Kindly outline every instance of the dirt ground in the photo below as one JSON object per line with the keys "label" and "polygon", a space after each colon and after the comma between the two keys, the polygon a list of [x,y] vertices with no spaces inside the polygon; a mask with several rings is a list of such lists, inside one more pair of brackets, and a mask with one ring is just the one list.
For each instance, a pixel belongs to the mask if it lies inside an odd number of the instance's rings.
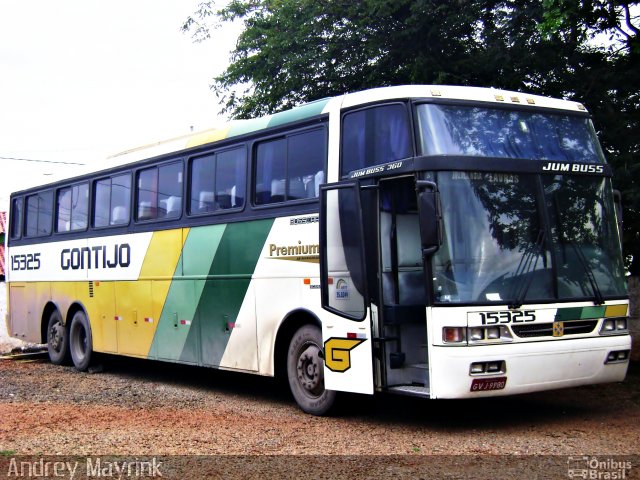
{"label": "dirt ground", "polygon": [[[323,478],[366,479],[391,478],[484,478],[513,480],[519,478],[640,478],[640,362],[632,362],[625,382],[503,398],[462,401],[431,401],[388,395],[342,397],[342,407],[336,416],[320,418],[303,414],[295,405],[286,387],[273,379],[171,364],[105,356],[103,372],[81,373],[70,367],[53,366],[44,358],[18,360],[0,357],[0,478],[138,478],[158,475],[115,474],[106,468],[97,473],[89,469],[90,458],[116,462],[155,461],[162,463],[162,478],[278,479]],[[64,461],[88,466],[80,475],[40,475],[37,467]],[[5,336],[3,302],[0,302],[0,354],[25,344]],[[15,470],[23,463],[33,471]]]}
{"label": "dirt ground", "polygon": [[103,373],[80,373],[71,367],[52,366],[47,360],[0,360],[0,479],[10,456],[80,456],[117,455],[123,457],[163,456],[184,461],[191,455],[218,462],[207,475],[193,478],[214,478],[222,458],[244,471],[252,461],[297,463],[306,472],[316,462],[323,466],[334,464],[333,474],[350,465],[343,476],[325,478],[414,478],[428,467],[428,478],[443,478],[510,478],[527,468],[534,478],[567,478],[567,457],[595,456],[608,459],[628,458],[637,468],[625,472],[625,478],[634,478],[640,471],[640,364],[633,363],[625,383],[593,386],[513,397],[464,401],[429,401],[399,396],[352,396],[344,399],[342,410],[335,417],[321,418],[306,415],[297,408],[286,389],[273,379],[148,361],[106,357]]}

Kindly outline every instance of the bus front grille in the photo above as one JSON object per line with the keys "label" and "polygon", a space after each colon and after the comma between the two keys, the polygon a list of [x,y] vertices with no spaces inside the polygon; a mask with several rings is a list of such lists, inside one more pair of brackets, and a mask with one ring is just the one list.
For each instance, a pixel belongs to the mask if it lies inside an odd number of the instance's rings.
{"label": "bus front grille", "polygon": [[[529,338],[536,337],[553,336],[553,323],[543,323],[545,324],[522,325],[512,326],[513,333],[521,338]],[[591,333],[595,328],[599,320],[587,320],[585,321],[570,321],[564,322],[564,332],[562,336]]]}

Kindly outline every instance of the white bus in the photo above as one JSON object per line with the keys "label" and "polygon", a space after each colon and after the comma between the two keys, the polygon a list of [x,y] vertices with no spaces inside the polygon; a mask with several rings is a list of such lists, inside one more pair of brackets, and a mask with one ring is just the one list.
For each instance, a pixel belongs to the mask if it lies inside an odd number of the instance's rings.
{"label": "white bus", "polygon": [[287,376],[294,398],[304,411],[319,415],[330,411],[338,392],[372,393],[384,391],[430,398],[469,398],[512,394],[624,380],[629,360],[628,304],[611,175],[587,112],[579,103],[492,89],[443,86],[402,86],[375,89],[322,100],[259,119],[233,122],[221,129],[193,136],[182,150],[12,194],[8,242],[8,329],[15,338],[48,344],[50,361],[86,370],[97,353],[116,354],[273,376]]}

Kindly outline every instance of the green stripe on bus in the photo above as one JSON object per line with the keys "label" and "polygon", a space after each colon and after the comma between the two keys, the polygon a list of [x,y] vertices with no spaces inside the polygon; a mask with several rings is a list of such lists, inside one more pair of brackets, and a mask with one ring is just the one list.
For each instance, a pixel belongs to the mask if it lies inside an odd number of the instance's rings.
{"label": "green stripe on bus", "polygon": [[321,114],[329,99],[323,99],[305,104],[287,111],[281,112],[273,115],[269,122],[268,127],[273,127],[305,119]]}
{"label": "green stripe on bus", "polygon": [[605,316],[606,306],[595,306],[591,307],[583,307],[582,312],[581,319],[586,319],[601,318]]}
{"label": "green stripe on bus", "polygon": [[253,132],[267,128],[270,118],[270,116],[253,119],[241,120],[233,121],[230,126],[227,138],[241,135]]}
{"label": "green stripe on bus", "polygon": [[605,316],[606,306],[594,306],[592,307],[579,307],[561,308],[557,310],[555,317],[555,321],[563,321],[587,319],[601,318]]}
{"label": "green stripe on bus", "polygon": [[[205,282],[190,278],[195,277],[204,278],[208,275],[216,253],[226,228],[225,224],[201,227],[195,227],[190,230],[184,245],[178,266],[165,301],[151,350],[159,358],[167,360],[182,360],[182,354],[190,332],[192,330],[196,313],[196,306]],[[183,360],[189,362],[198,363],[197,351],[194,351],[192,356]]]}
{"label": "green stripe on bus", "polygon": [[244,300],[266,239],[275,220],[269,219],[242,223],[228,224],[210,267],[208,280],[198,280],[200,296],[195,299],[197,309],[193,324],[180,356],[180,361],[189,361],[201,351],[201,362],[205,365],[219,365],[230,338],[230,334]]}

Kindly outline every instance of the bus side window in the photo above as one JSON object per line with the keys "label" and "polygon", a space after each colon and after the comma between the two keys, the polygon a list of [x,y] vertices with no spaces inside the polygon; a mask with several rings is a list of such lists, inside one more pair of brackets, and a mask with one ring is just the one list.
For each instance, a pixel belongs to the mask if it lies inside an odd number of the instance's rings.
{"label": "bus side window", "polygon": [[323,128],[292,135],[288,139],[287,153],[288,157],[288,200],[292,200],[319,197],[319,183],[316,187],[316,181],[322,176],[321,184],[324,180],[324,168],[326,156],[326,134]]}
{"label": "bus side window", "polygon": [[12,207],[10,217],[10,238],[15,239],[20,238],[22,233],[22,198],[15,198],[12,203]]}
{"label": "bus side window", "polygon": [[237,208],[244,205],[244,195],[246,180],[246,154],[243,146],[192,159],[190,165],[190,185],[189,214],[199,214]]}
{"label": "bus side window", "polygon": [[341,156],[341,174],[343,178],[352,171],[371,166],[383,164],[410,157],[412,153],[409,119],[407,108],[402,104],[389,104],[355,111],[345,114],[342,125]]}
{"label": "bus side window", "polygon": [[189,214],[200,214],[214,211],[214,178],[215,172],[214,168],[215,160],[215,155],[211,154],[195,158],[190,161],[190,191]]}
{"label": "bus side window", "polygon": [[98,228],[108,226],[110,218],[110,212],[111,178],[106,179],[95,182],[94,187],[95,192],[94,201],[93,226]]}
{"label": "bus side window", "polygon": [[324,182],[324,172],[327,154],[326,145],[327,141],[325,128],[321,128],[292,134],[284,138],[259,143],[256,152],[255,183],[255,204],[259,205],[319,197],[319,185]]}
{"label": "bus side window", "polygon": [[58,190],[57,201],[57,222],[56,232],[66,232],[70,231],[71,227],[70,221],[71,217],[71,196],[72,188],[66,188]]}
{"label": "bus side window", "polygon": [[159,167],[158,188],[158,218],[177,218],[181,216],[182,210],[183,172],[182,162],[177,162]]}
{"label": "bus side window", "polygon": [[57,207],[56,232],[65,232],[83,230],[87,228],[88,206],[88,184],[84,183],[78,185],[58,190],[57,197]]}
{"label": "bus side window", "polygon": [[262,205],[284,201],[284,186],[280,182],[284,182],[286,163],[286,139],[278,139],[259,143],[257,147],[256,156],[255,179],[256,184],[255,193],[255,201],[256,205]]}
{"label": "bus side window", "polygon": [[53,211],[53,191],[48,191],[42,192],[26,197],[27,206],[26,213],[26,227],[25,236],[31,237],[45,236],[51,234]]}
{"label": "bus side window", "polygon": [[129,223],[131,180],[130,173],[124,174],[96,181],[94,185],[94,201],[93,226],[98,228],[109,226],[125,225]]}
{"label": "bus side window", "polygon": [[111,179],[111,195],[110,202],[106,205],[109,205],[111,215],[109,225],[120,225],[129,224],[131,196],[131,175],[127,173],[125,174],[116,176]]}
{"label": "bus side window", "polygon": [[142,170],[138,173],[137,190],[137,220],[148,220],[170,218],[178,218],[182,213],[182,162],[175,162]]}
{"label": "bus side window", "polygon": [[216,157],[215,189],[216,193],[216,203],[218,208],[223,209],[237,208],[243,206],[244,202],[244,196],[246,169],[246,157],[244,148],[236,148],[236,149],[220,152]]}

